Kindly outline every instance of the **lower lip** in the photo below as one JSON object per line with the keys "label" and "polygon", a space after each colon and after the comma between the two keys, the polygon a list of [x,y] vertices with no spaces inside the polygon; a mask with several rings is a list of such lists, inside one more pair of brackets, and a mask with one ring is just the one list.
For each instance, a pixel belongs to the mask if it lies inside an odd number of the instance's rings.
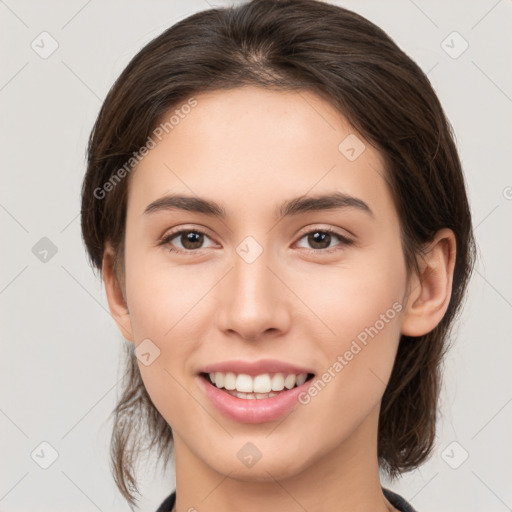
{"label": "lower lip", "polygon": [[227,417],[233,420],[244,423],[262,423],[277,420],[291,409],[298,403],[298,396],[309,387],[312,379],[305,382],[301,385],[289,390],[279,392],[276,396],[264,399],[241,399],[230,394],[218,388],[202,376],[198,376],[200,386],[218,410]]}

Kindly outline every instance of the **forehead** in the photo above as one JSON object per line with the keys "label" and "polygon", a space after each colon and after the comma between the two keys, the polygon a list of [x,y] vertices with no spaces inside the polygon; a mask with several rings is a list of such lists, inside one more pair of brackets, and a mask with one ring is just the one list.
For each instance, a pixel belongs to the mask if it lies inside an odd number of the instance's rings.
{"label": "forehead", "polygon": [[[172,126],[167,124],[167,131],[137,166],[130,179],[129,203],[140,211],[150,202],[167,193],[178,192],[205,197],[215,197],[219,203],[231,203],[238,212],[263,201],[277,204],[279,198],[336,191],[362,197],[366,202],[379,203],[391,200],[385,181],[383,159],[377,150],[366,142],[335,107],[310,91],[291,92],[270,90],[259,87],[248,86],[240,88],[216,91],[194,96],[196,104],[193,108],[180,110],[180,105],[176,105],[164,118],[163,123],[176,113]],[[256,203],[251,205],[248,198],[254,198]]]}

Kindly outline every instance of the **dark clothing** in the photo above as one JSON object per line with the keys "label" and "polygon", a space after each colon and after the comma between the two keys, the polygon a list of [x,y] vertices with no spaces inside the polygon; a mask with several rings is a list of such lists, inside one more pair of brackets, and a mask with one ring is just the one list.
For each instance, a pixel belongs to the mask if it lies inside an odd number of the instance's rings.
{"label": "dark clothing", "polygon": [[389,490],[390,489],[383,488],[383,492],[388,501],[397,509],[401,512],[416,512],[414,508],[403,498],[399,495]]}
{"label": "dark clothing", "polygon": [[[383,487],[383,492],[387,500],[397,509],[401,512],[416,512],[409,503],[408,503],[399,495]],[[176,493],[175,491],[170,495],[165,500],[160,506],[156,512],[170,512],[174,506],[176,497]]]}

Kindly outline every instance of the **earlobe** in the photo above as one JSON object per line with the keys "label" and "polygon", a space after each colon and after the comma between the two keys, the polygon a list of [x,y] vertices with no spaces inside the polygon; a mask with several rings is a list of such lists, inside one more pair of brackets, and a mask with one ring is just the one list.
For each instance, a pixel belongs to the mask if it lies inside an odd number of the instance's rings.
{"label": "earlobe", "polygon": [[426,247],[424,253],[419,256],[419,265],[420,273],[412,276],[409,285],[409,291],[402,324],[402,334],[414,337],[425,335],[436,327],[442,319],[449,305],[452,289],[456,250],[456,243],[455,236],[452,230],[445,228],[438,232],[431,243]]}
{"label": "earlobe", "polygon": [[114,319],[124,338],[128,341],[134,341],[129,311],[123,291],[114,270],[114,251],[110,242],[107,242],[105,248],[102,261],[102,276],[105,288],[108,303],[111,314]]}

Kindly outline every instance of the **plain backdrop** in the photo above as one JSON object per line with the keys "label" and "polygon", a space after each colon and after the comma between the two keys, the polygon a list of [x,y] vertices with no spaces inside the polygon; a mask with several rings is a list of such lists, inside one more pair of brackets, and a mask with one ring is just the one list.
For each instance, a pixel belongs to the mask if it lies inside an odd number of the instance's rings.
{"label": "plain backdrop", "polygon": [[[192,13],[229,2],[141,0],[46,0],[0,0],[0,51],[1,165],[0,218],[2,254],[0,270],[1,352],[0,363],[0,512],[125,511],[130,510],[116,489],[109,470],[110,413],[115,404],[123,340],[109,314],[102,285],[88,265],[81,239],[79,209],[87,139],[101,104],[113,82],[135,53],[169,26]],[[510,264],[512,260],[510,218],[512,206],[511,146],[512,120],[512,5],[510,0],[450,1],[403,0],[347,1],[337,2],[362,14],[384,29],[427,73],[454,128],[467,180],[480,257],[451,351],[446,359],[436,450],[429,461],[391,486],[421,512],[500,512],[512,509],[512,387],[510,383],[512,294]],[[142,511],[152,511],[174,488],[173,467],[163,474],[153,471],[154,461],[141,469]]]}

